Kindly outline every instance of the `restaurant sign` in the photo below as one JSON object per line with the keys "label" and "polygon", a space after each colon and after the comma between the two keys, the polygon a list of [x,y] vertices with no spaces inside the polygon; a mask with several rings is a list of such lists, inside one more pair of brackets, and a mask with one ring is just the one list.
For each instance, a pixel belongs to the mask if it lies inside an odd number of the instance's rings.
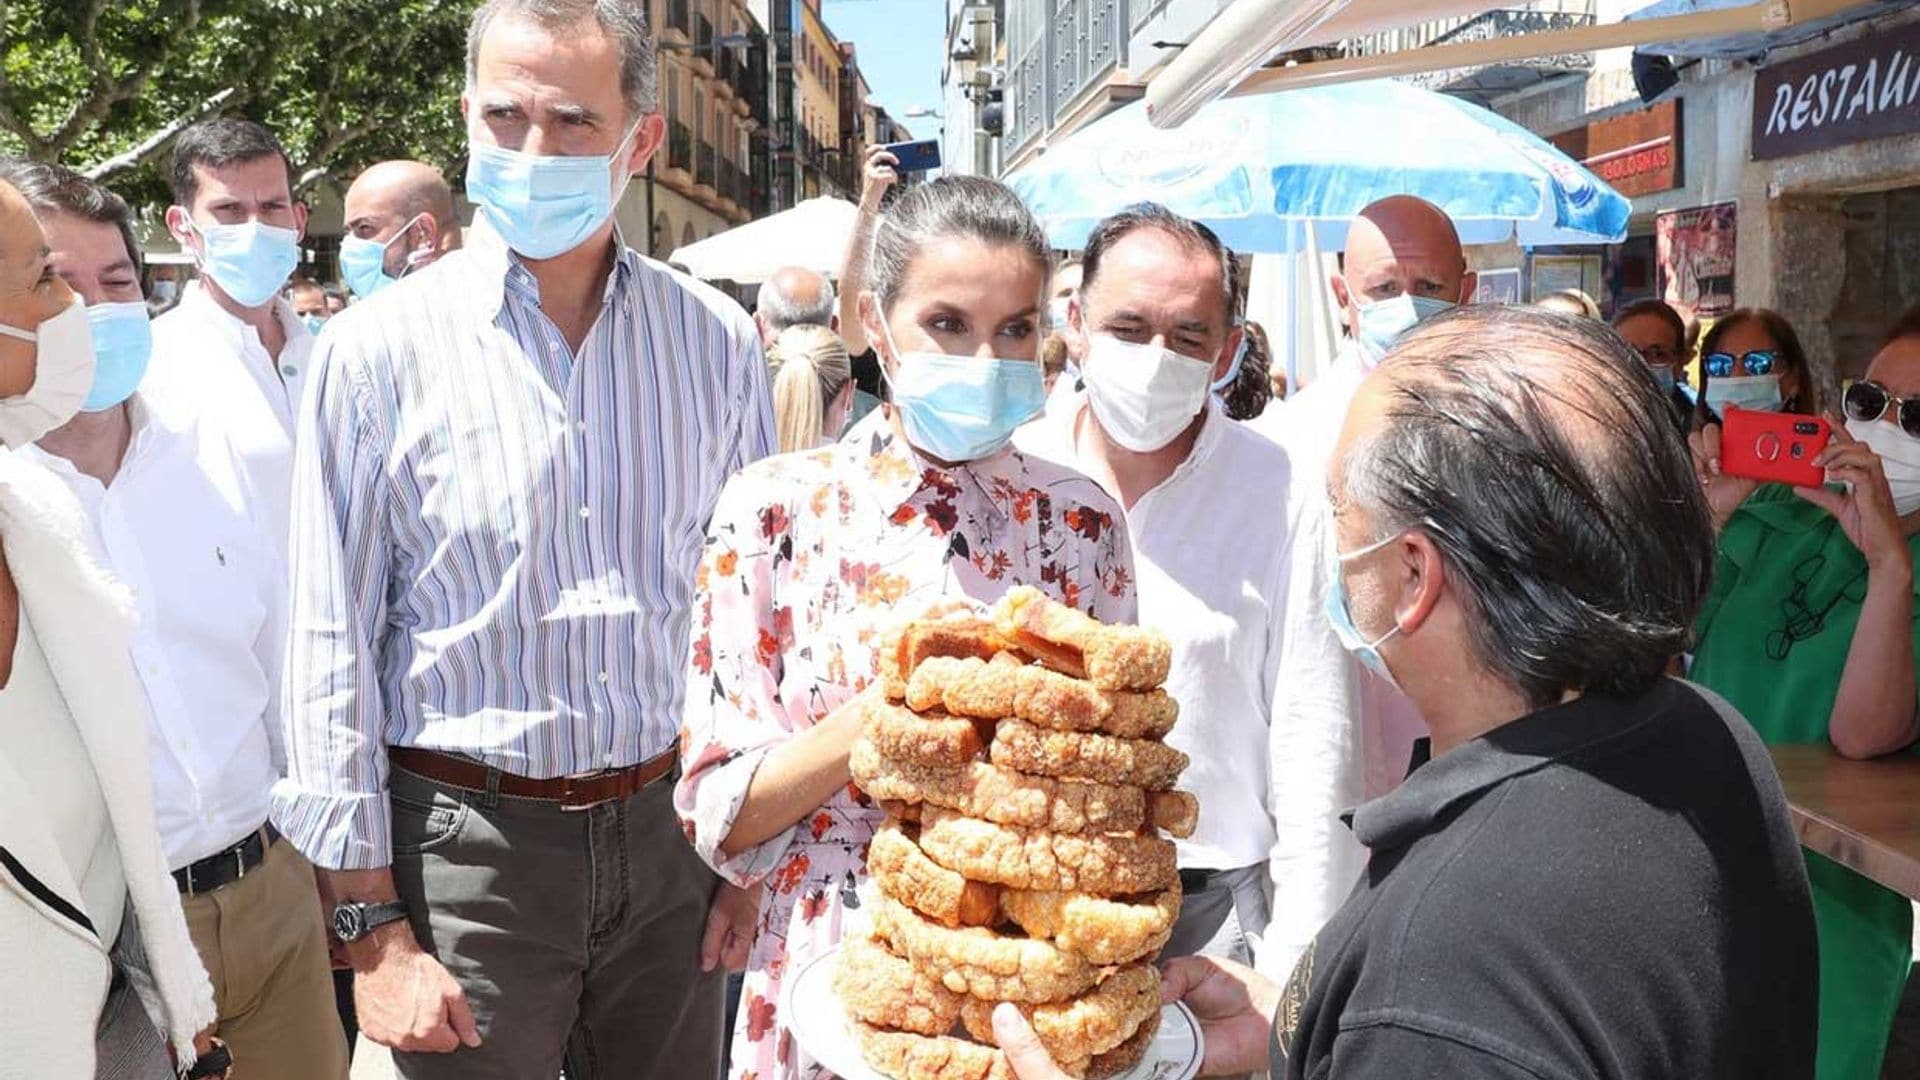
{"label": "restaurant sign", "polygon": [[1684,184],[1681,120],[1677,101],[1670,100],[1654,106],[1598,121],[1551,137],[1550,142],[1628,198],[1675,189]]}
{"label": "restaurant sign", "polygon": [[1914,24],[1835,46],[1756,71],[1751,146],[1753,160],[1773,159],[1885,136],[1920,131],[1920,24]]}

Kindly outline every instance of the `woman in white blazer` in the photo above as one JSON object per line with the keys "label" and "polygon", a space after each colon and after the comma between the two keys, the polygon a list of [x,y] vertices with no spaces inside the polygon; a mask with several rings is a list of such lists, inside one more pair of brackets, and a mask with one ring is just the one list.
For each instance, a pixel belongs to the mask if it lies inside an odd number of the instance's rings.
{"label": "woman in white blazer", "polygon": [[133,611],[129,596],[90,560],[83,512],[60,481],[12,452],[72,417],[91,392],[95,365],[86,312],[50,268],[41,229],[17,191],[0,183],[0,1079],[49,1077],[136,1080],[168,1077],[195,1061],[195,1036],[215,1020],[212,989],[188,935],[153,819],[144,699],[128,649]]}

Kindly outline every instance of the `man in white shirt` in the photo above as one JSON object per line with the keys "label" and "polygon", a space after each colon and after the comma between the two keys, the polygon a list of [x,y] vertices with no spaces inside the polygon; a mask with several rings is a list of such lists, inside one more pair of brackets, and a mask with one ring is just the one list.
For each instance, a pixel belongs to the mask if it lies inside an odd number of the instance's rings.
{"label": "man in white shirt", "polygon": [[153,369],[145,395],[216,424],[241,455],[254,490],[263,501],[278,550],[285,550],[295,418],[305,381],[312,336],[279,292],[299,262],[307,211],[292,198],[290,164],[276,139],[258,123],[240,118],[220,118],[191,125],[177,136],[170,175],[175,201],[165,215],[170,232],[195,258],[200,277],[187,286],[179,304],[153,323]]}
{"label": "man in white shirt", "polygon": [[[1350,335],[1335,364],[1323,377],[1285,402],[1278,402],[1250,425],[1281,444],[1303,475],[1322,475],[1353,394],[1399,336],[1421,322],[1472,297],[1476,275],[1467,270],[1463,249],[1453,223],[1439,207],[1413,196],[1391,196],[1375,202],[1361,212],[1350,227],[1340,272],[1330,281]],[[1380,796],[1395,787],[1406,773],[1414,739],[1425,735],[1425,725],[1404,695],[1352,662],[1349,666],[1359,704],[1360,740],[1355,749],[1362,754],[1365,790],[1356,794],[1351,803]],[[1303,484],[1301,493],[1324,505],[1324,487]]]}
{"label": "man in white shirt", "polygon": [[[1300,697],[1293,711],[1275,711],[1276,683],[1320,686],[1338,670],[1340,651],[1320,610],[1311,572],[1319,563],[1296,545],[1291,488],[1306,480],[1276,446],[1229,419],[1209,391],[1232,365],[1238,343],[1229,255],[1207,228],[1145,203],[1097,225],[1084,252],[1082,284],[1069,304],[1066,338],[1086,386],[1019,436],[1025,450],[1069,464],[1098,481],[1123,504],[1135,548],[1141,620],[1173,638],[1175,662],[1167,685],[1182,713],[1168,741],[1192,757],[1183,783],[1201,796],[1198,830],[1178,846],[1185,903],[1165,956],[1206,952],[1248,960],[1270,919],[1267,862],[1276,855],[1295,863],[1296,836],[1277,827],[1293,793],[1275,786],[1268,755],[1301,739],[1294,733],[1347,725],[1341,705]],[[1334,886],[1295,875],[1274,898],[1286,906],[1297,889],[1317,896]]]}
{"label": "man in white shirt", "polygon": [[335,1015],[314,869],[268,822],[270,791],[281,771],[278,687],[284,649],[284,561],[244,468],[225,436],[193,417],[152,406],[137,390],[148,367],[147,316],[125,202],[61,166],[20,162],[5,169],[43,221],[54,269],[86,302],[96,356],[93,384],[81,413],[25,450],[68,485],[87,514],[98,558],[132,590],[138,620],[130,652],[149,706],[155,820],[195,946],[213,979],[219,1016],[215,1029],[247,1072],[316,1080],[341,1080],[346,1074],[346,1045]]}

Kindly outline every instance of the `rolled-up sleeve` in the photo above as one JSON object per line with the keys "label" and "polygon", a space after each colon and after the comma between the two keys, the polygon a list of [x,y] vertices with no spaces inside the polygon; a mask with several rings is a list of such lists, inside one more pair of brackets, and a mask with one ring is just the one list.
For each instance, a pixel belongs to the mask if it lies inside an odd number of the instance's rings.
{"label": "rolled-up sleeve", "polygon": [[390,563],[389,490],[382,469],[389,440],[351,335],[328,335],[314,359],[314,380],[300,418],[293,482],[290,557],[291,602],[281,698],[288,771],[274,791],[274,820],[283,833],[316,865],[337,870],[375,869],[391,864],[390,813],[386,794],[388,773],[378,647],[386,620]]}
{"label": "rolled-up sleeve", "polygon": [[791,732],[780,687],[783,670],[775,597],[774,550],[761,529],[767,494],[751,472],[730,480],[717,506],[696,578],[695,620],[687,680],[686,710],[680,740],[682,774],[673,795],[684,833],[702,858],[721,876],[741,886],[753,883],[773,870],[787,850],[799,825],[730,857],[721,851],[760,764]]}

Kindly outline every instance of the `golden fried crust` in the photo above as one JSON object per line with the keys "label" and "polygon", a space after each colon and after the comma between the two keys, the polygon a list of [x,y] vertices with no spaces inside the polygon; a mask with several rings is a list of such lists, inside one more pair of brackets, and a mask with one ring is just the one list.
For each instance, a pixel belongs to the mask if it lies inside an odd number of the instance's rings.
{"label": "golden fried crust", "polygon": [[[1084,1058],[1109,1051],[1126,1042],[1149,1016],[1157,1014],[1161,1006],[1159,973],[1151,964],[1138,964],[1117,970],[1088,993],[1068,1001],[1020,1006],[1043,1047],[1057,1060]],[[961,1005],[962,1023],[971,1038],[997,1047],[990,1016],[997,1003],[970,998]]]}
{"label": "golden fried crust", "polygon": [[984,661],[1009,648],[1009,643],[998,632],[992,619],[975,615],[955,615],[943,618],[910,622],[884,635],[877,658],[883,687],[890,701],[903,701],[913,675],[922,663],[936,657],[974,657]]}
{"label": "golden fried crust", "polygon": [[[888,1030],[856,1021],[853,1025],[866,1061],[877,1071],[896,1080],[1017,1080],[999,1049],[949,1036],[928,1036]],[[1085,1076],[1090,1063],[1081,1059],[1057,1064],[1067,1075],[1077,1078]]]}
{"label": "golden fried crust", "polygon": [[1191,793],[1182,791],[1169,791],[1149,793],[1148,818],[1153,826],[1176,838],[1190,838],[1197,827],[1198,807],[1197,797]]}
{"label": "golden fried crust", "polygon": [[1052,600],[1033,587],[1024,586],[1008,592],[992,611],[997,630],[1006,640],[1061,673],[1084,678],[1105,690],[1149,690],[1165,682],[1170,669],[1171,645],[1162,635],[1139,627],[1102,624],[1090,616]]}
{"label": "golden fried crust", "polygon": [[1101,690],[1086,682],[1037,666],[1024,666],[1014,678],[1013,710],[1010,715],[1042,727],[1059,730],[1099,732],[1120,737],[1157,739],[1165,736],[1173,727],[1179,714],[1176,702],[1163,689],[1137,692]]}
{"label": "golden fried crust", "polygon": [[1173,886],[1178,881],[1174,843],[1154,835],[1062,834],[1026,831],[962,816],[930,805],[923,808],[919,847],[931,860],[970,879],[993,882],[1019,889],[1076,891],[1111,894],[1153,892]]}
{"label": "golden fried crust", "polygon": [[1031,936],[1047,940],[1098,965],[1127,963],[1155,956],[1168,940],[1181,908],[1182,892],[1177,886],[1146,896],[1131,898],[1109,898],[1074,892],[1007,890],[1001,894],[1001,912]]}
{"label": "golden fried crust", "polygon": [[898,704],[875,702],[862,719],[861,732],[882,753],[891,759],[931,767],[955,767],[985,757],[987,740],[973,721],[937,714],[918,714]]}
{"label": "golden fried crust", "polygon": [[1067,833],[1139,831],[1147,822],[1147,797],[1143,789],[1028,775],[983,762],[974,762],[957,769],[933,769],[893,760],[864,738],[855,741],[850,758],[851,774],[862,790],[876,799],[931,803],[974,817],[1018,827]]}
{"label": "golden fried crust", "polygon": [[1115,1048],[1092,1058],[1086,1076],[1100,1080],[1123,1073],[1136,1067],[1145,1059],[1160,1025],[1162,1015],[1157,1009],[1143,1021],[1130,1038]]}
{"label": "golden fried crust", "polygon": [[1088,733],[1046,730],[1019,720],[1004,720],[998,725],[989,752],[992,763],[1026,773],[1120,785],[1136,785],[1155,792],[1171,788],[1189,762],[1185,753],[1159,742]]}
{"label": "golden fried crust", "polygon": [[1001,652],[992,659],[940,657],[931,658],[918,665],[908,683],[905,699],[907,705],[917,711],[938,709],[954,716],[996,720],[1015,715],[1013,702],[1017,686],[1016,677],[1027,665],[1011,652]]}
{"label": "golden fried crust", "polygon": [[988,883],[968,880],[930,860],[897,821],[888,821],[877,830],[869,846],[868,873],[884,894],[911,905],[926,916],[948,926],[990,926],[999,920],[999,887]]}
{"label": "golden fried crust", "polygon": [[1062,1000],[1085,992],[1098,982],[1103,970],[1042,940],[1002,936],[982,927],[948,928],[884,894],[871,906],[874,934],[908,957],[921,972],[937,975],[948,990],[990,1000],[1041,1003]]}
{"label": "golden fried crust", "polygon": [[881,945],[868,939],[849,939],[844,942],[832,984],[836,994],[852,1018],[891,1029],[939,1036],[950,1032],[958,1016],[961,998],[935,980],[921,975],[908,960],[894,955]]}

